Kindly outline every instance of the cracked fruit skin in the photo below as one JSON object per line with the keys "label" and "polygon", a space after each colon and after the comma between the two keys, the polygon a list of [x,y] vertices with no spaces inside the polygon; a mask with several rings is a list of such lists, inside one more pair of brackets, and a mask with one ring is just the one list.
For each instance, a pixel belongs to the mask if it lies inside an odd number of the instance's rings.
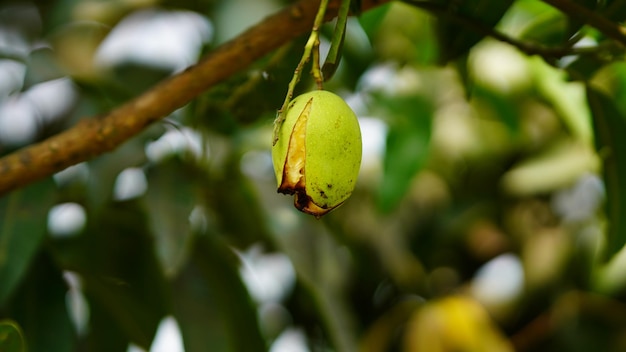
{"label": "cracked fruit skin", "polygon": [[278,133],[278,140],[272,148],[273,164],[277,180],[279,193],[295,195],[294,206],[301,211],[313,215],[318,218],[342,204],[351,194],[355,187],[362,156],[362,142],[359,124],[356,116],[342,98],[328,91],[319,90],[303,94],[297,97],[289,104],[285,119]]}

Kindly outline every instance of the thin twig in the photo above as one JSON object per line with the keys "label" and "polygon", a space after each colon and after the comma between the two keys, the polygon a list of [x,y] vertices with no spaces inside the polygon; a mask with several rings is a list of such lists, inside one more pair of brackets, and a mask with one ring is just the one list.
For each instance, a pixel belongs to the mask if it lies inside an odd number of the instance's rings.
{"label": "thin twig", "polygon": [[422,0],[406,0],[405,2],[409,4],[462,25],[468,29],[508,44],[517,48],[517,49],[530,56],[537,55],[543,57],[546,61],[553,62],[568,55],[583,54],[597,51],[597,47],[581,47],[577,48],[569,46],[549,47],[539,44],[520,40],[509,36],[475,19],[469,18],[457,13],[449,11],[447,7],[441,4]]}
{"label": "thin twig", "polygon": [[542,0],[546,3],[557,9],[572,18],[595,28],[608,37],[615,40],[623,45],[626,45],[626,29],[614,22],[606,18],[602,15],[572,1],[568,0]]}

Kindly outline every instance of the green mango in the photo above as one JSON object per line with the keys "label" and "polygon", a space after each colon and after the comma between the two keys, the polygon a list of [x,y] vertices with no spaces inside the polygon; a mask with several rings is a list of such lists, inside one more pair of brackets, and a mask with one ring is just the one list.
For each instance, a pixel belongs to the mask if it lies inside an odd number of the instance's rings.
{"label": "green mango", "polygon": [[272,148],[272,157],[279,193],[295,195],[294,204],[297,209],[319,218],[340,205],[350,196],[355,187],[362,157],[362,142],[359,124],[355,114],[342,98],[328,91],[318,90],[300,95],[291,101],[285,113],[285,118],[278,133],[278,140]]}

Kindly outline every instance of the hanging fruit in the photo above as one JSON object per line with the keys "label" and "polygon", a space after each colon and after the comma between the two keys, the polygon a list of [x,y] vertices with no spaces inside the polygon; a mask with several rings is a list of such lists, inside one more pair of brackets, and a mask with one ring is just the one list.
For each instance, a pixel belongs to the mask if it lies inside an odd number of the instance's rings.
{"label": "hanging fruit", "polygon": [[300,95],[291,101],[284,116],[284,120],[279,128],[276,142],[272,149],[272,158],[278,185],[278,192],[285,194],[295,195],[294,206],[301,211],[313,215],[318,218],[342,204],[354,190],[361,162],[362,146],[360,127],[356,116],[342,98],[328,91],[318,90]]}

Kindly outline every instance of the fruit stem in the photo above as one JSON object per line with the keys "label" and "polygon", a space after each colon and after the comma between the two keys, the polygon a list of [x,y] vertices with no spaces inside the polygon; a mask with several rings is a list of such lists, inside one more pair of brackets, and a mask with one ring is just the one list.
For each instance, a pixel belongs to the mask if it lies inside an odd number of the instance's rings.
{"label": "fruit stem", "polygon": [[319,44],[320,46],[319,35],[314,42],[313,45],[312,56],[313,54],[312,70],[312,74],[316,82],[317,86],[319,90],[323,89],[323,80],[322,73],[320,67],[320,61]]}
{"label": "fruit stem", "polygon": [[322,87],[322,79],[319,61],[319,29],[323,23],[325,14],[329,0],[321,0],[319,8],[315,18],[312,30],[309,39],[305,45],[303,55],[294,72],[294,74],[288,86],[288,91],[284,102],[281,108],[277,111],[277,116],[274,122],[273,139],[272,145],[275,145],[279,138],[279,131],[284,121],[288,106],[296,86],[299,81],[303,67],[309,59],[313,50],[314,61],[313,64],[313,74],[320,90]]}

